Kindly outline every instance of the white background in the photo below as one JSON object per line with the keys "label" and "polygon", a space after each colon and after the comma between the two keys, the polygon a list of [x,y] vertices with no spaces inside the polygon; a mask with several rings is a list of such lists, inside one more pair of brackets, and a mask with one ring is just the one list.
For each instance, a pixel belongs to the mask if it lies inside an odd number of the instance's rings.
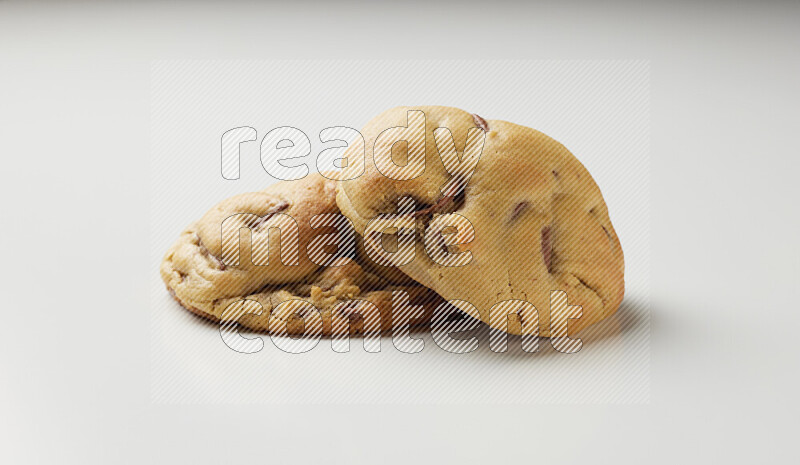
{"label": "white background", "polygon": [[[230,462],[252,458],[288,463],[325,463],[439,461],[498,463],[515,459],[553,463],[727,462],[788,461],[795,457],[798,357],[794,342],[798,322],[798,191],[795,182],[798,117],[798,7],[785,3],[724,4],[711,2],[648,6],[624,3],[522,6],[497,2],[440,6],[406,3],[380,9],[368,3],[271,5],[194,3],[94,6],[84,3],[27,6],[0,0],[0,152],[4,163],[2,269],[4,323],[0,332],[0,456],[9,463]],[[651,329],[650,403],[639,405],[208,405],[167,405],[151,403],[149,210],[150,204],[150,66],[152,59],[207,59],[342,58],[643,59],[651,62]]]}
{"label": "white background", "polygon": [[[649,168],[649,64],[645,61],[400,60],[396,61],[161,61],[153,63],[151,182],[151,283],[153,400],[160,403],[222,402],[229,403],[550,403],[640,403],[649,401],[649,229],[650,225]],[[477,352],[456,356],[441,349],[427,336],[423,352],[411,356],[395,349],[390,337],[384,338],[380,355],[366,353],[355,340],[349,354],[335,353],[326,339],[306,355],[286,354],[269,341],[259,354],[245,356],[228,348],[221,340],[218,326],[204,324],[181,308],[166,291],[158,271],[165,252],[186,227],[222,199],[277,182],[261,167],[259,149],[264,134],[276,127],[293,126],[308,134],[312,153],[289,164],[307,163],[315,171],[317,153],[335,144],[321,144],[318,132],[329,126],[359,127],[384,109],[415,100],[457,105],[492,119],[503,119],[538,128],[567,145],[581,159],[602,188],[626,255],[626,300],[616,315],[581,336],[585,346],[578,355],[562,356],[543,341],[540,354],[522,353],[519,339],[511,339],[509,354],[492,354],[485,330]],[[220,174],[220,137],[226,130],[244,125],[254,126],[261,136],[241,146],[240,179],[227,181]]]}

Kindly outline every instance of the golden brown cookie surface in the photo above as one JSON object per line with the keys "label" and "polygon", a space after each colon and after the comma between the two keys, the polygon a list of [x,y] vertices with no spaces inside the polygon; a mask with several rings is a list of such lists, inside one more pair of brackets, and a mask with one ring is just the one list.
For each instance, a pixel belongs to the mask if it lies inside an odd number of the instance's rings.
{"label": "golden brown cookie surface", "polygon": [[[449,300],[458,299],[470,302],[480,311],[483,320],[489,324],[489,309],[499,301],[522,300],[532,303],[538,310],[541,336],[550,336],[550,293],[556,290],[566,291],[570,305],[582,305],[582,318],[570,323],[570,335],[614,313],[622,300],[624,292],[624,261],[621,247],[599,188],[583,165],[562,145],[541,132],[504,121],[487,120],[456,108],[422,106],[393,108],[368,123],[362,131],[366,144],[365,173],[360,177],[338,183],[337,204],[362,235],[369,221],[379,215],[396,212],[399,198],[410,197],[415,203],[417,228],[416,255],[412,262],[398,267],[406,274]],[[471,252],[471,261],[462,267],[444,266],[431,259],[424,246],[422,236],[439,218],[454,212],[471,223],[475,236],[470,242],[448,248],[454,253]],[[451,196],[447,186],[454,176],[444,167],[436,139],[446,148],[446,139],[434,135],[434,129],[448,128],[459,157],[463,156],[469,131],[475,127],[485,131],[483,150],[474,172],[461,193]],[[388,129],[416,124],[409,115],[410,109],[424,113],[424,143],[403,142],[390,147],[378,136]],[[425,169],[419,176],[408,180],[395,180],[387,176],[388,156],[400,166],[417,157],[425,157]],[[522,330],[513,320],[507,329],[516,335]],[[348,150],[348,158],[362,155]]]}

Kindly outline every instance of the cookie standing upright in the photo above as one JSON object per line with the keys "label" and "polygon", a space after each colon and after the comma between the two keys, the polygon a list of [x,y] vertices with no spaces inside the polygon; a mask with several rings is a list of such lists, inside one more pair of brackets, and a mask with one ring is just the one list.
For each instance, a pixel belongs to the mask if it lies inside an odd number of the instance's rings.
{"label": "cookie standing upright", "polygon": [[[585,167],[561,144],[539,131],[504,121],[488,120],[455,108],[431,106],[393,108],[374,118],[361,130],[366,142],[363,152],[352,148],[347,151],[348,166],[364,166],[364,174],[338,183],[336,200],[340,209],[354,224],[358,232],[363,234],[369,222],[380,215],[395,213],[401,198],[410,198],[415,202],[416,252],[413,260],[398,267],[415,280],[449,300],[462,300],[474,305],[483,320],[495,327],[519,335],[523,330],[520,320],[490,321],[490,309],[500,302],[514,300],[529,302],[537,308],[541,336],[550,336],[551,291],[565,291],[570,305],[581,305],[582,317],[569,323],[569,333],[574,334],[587,326],[613,314],[621,303],[624,293],[624,261],[621,245],[612,225],[601,191]],[[472,260],[460,266],[446,266],[433,260],[424,245],[424,237],[440,216],[453,213],[469,222],[475,233],[460,244],[447,247],[454,254],[469,252]],[[483,131],[481,156],[469,179],[455,179],[470,175],[445,166],[442,160],[455,150],[462,161],[469,136],[475,138],[475,128]],[[392,129],[415,126],[425,128],[421,139],[398,141],[381,135]],[[419,160],[424,157],[424,170],[413,172],[409,162]],[[386,171],[395,164],[400,166],[394,174]],[[366,159],[363,165],[354,161],[363,155]],[[466,186],[460,190],[452,189],[460,182]],[[446,127],[449,132],[435,131]]]}

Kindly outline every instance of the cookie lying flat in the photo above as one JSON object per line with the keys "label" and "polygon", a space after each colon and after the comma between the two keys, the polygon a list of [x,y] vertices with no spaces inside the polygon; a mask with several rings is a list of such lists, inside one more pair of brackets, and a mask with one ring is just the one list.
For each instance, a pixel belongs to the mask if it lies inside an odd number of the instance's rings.
{"label": "cookie lying flat", "polygon": [[[482,320],[499,329],[506,329],[506,321],[490,321],[489,309],[500,301],[519,300],[530,302],[538,311],[540,335],[550,336],[550,291],[565,290],[570,305],[582,305],[582,317],[569,323],[570,334],[613,314],[622,300],[624,292],[624,263],[622,250],[600,190],[585,167],[561,144],[536,130],[503,121],[486,120],[456,108],[422,106],[393,108],[370,121],[362,131],[366,144],[365,164],[357,163],[363,152],[351,147],[346,154],[350,166],[365,167],[364,175],[339,183],[337,190],[337,204],[362,235],[369,221],[381,214],[396,213],[400,198],[409,197],[415,201],[417,234],[415,260],[399,267],[403,272],[448,300],[460,299],[476,306]],[[474,238],[466,237],[458,230],[462,244],[447,246],[451,254],[471,252],[471,262],[462,266],[444,266],[431,259],[422,239],[430,227],[442,224],[436,219],[451,213],[457,214],[474,228]],[[463,161],[469,130],[479,128],[483,133],[473,131],[469,136],[483,143],[483,151],[470,179],[456,179],[469,173],[455,170],[455,176],[446,169],[442,159],[447,160],[448,134],[433,130],[447,127],[452,135],[450,161],[455,153]],[[390,128],[423,125],[420,112],[409,115],[410,109],[424,112],[424,137],[394,145],[392,138],[376,138]],[[409,180],[391,179],[410,174],[411,168],[392,168],[393,156],[397,166],[424,156],[425,170],[411,175]],[[512,318],[507,327],[510,333],[521,334],[521,324]],[[466,183],[464,190],[452,189]]]}
{"label": "cookie lying flat", "polygon": [[[367,322],[379,317],[382,331],[392,328],[391,307],[393,291],[406,291],[413,304],[425,304],[425,317],[411,321],[417,323],[426,322],[441,299],[433,292],[415,283],[396,270],[380,268],[363,261],[358,251],[353,251],[354,260],[343,260],[343,266],[321,266],[313,261],[306,252],[309,243],[322,234],[338,233],[335,228],[311,228],[310,223],[313,216],[321,214],[337,214],[334,182],[314,173],[301,180],[276,184],[262,191],[235,196],[220,203],[184,231],[165,256],[160,268],[161,276],[169,291],[180,304],[192,312],[215,321],[223,319],[226,309],[236,315],[238,305],[250,311],[238,318],[239,324],[250,329],[268,331],[277,324],[289,334],[302,334],[304,330],[303,316],[313,318],[314,314],[299,305],[283,305],[278,313],[274,310],[283,302],[297,299],[314,304],[322,318],[322,334],[329,335],[336,316],[349,320],[351,333],[361,333]],[[285,264],[284,245],[292,246],[283,234],[269,233],[270,218],[278,218],[278,213],[296,219],[299,238],[295,265]],[[241,234],[240,255],[234,266],[230,259],[222,260],[231,248],[223,240],[223,222],[234,229],[247,228],[252,234]],[[269,236],[269,248],[261,247]],[[267,261],[267,265],[255,264]]]}

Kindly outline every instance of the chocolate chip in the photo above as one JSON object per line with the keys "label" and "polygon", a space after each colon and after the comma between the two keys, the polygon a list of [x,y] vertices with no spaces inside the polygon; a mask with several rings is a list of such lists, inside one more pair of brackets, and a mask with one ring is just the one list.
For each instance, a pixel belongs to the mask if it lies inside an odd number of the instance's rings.
{"label": "chocolate chip", "polygon": [[541,251],[543,258],[544,263],[548,271],[548,272],[552,272],[552,262],[553,256],[552,249],[551,226],[545,226],[541,232]]}
{"label": "chocolate chip", "polygon": [[360,301],[356,300],[351,300],[345,305],[340,308],[339,311],[342,316],[346,317],[349,321],[354,323],[364,319],[363,315],[358,311],[361,306]]}
{"label": "chocolate chip", "polygon": [[529,203],[524,201],[519,203],[514,207],[510,220],[512,221],[514,220],[522,214],[528,207]]}
{"label": "chocolate chip", "polygon": [[612,236],[611,235],[608,229],[601,223],[599,218],[597,216],[596,207],[594,207],[589,210],[589,214],[593,215],[598,223],[601,227],[605,233],[608,239],[613,242]]}
{"label": "chocolate chip", "polygon": [[256,229],[259,228],[268,221],[276,214],[280,213],[288,209],[290,205],[288,201],[282,200],[270,209],[256,221],[253,224],[252,228]]}
{"label": "chocolate chip", "polygon": [[477,126],[483,130],[483,131],[487,132],[489,131],[489,127],[487,121],[478,115],[476,114],[472,114],[473,120]]}
{"label": "chocolate chip", "polygon": [[443,196],[434,204],[426,207],[420,210],[414,212],[412,216],[416,218],[433,214],[446,210],[453,202],[453,196]]}
{"label": "chocolate chip", "polygon": [[416,211],[411,215],[415,218],[422,217],[439,213],[450,213],[460,209],[463,205],[465,200],[465,190],[462,190],[455,195],[446,195],[441,197],[435,204],[426,206],[425,208]]}
{"label": "chocolate chip", "polygon": [[527,322],[524,315],[524,309],[520,308],[522,309],[518,310],[517,314],[521,327],[525,327]]}
{"label": "chocolate chip", "polygon": [[578,281],[580,285],[581,285],[597,296],[598,300],[599,298],[604,305],[606,302],[602,295],[593,287],[590,285],[584,280],[576,275],[574,275],[574,276]]}
{"label": "chocolate chip", "polygon": [[304,307],[299,309],[291,316],[294,318],[304,318],[308,315],[309,311],[308,307]]}
{"label": "chocolate chip", "polygon": [[226,269],[226,265],[216,256],[210,253],[210,251],[206,248],[199,235],[195,234],[197,241],[198,246],[202,254],[210,258],[211,260],[216,266],[219,270],[223,271]]}

